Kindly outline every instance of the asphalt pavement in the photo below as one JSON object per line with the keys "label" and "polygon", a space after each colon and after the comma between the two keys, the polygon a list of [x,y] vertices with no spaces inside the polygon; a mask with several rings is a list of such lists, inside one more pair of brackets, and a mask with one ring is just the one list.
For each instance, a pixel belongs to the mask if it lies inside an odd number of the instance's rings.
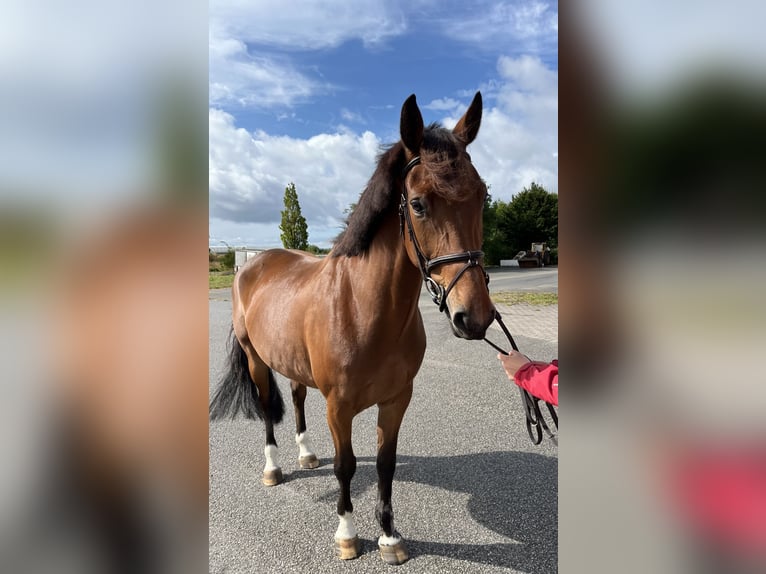
{"label": "asphalt pavement", "polygon": [[[338,490],[332,467],[333,447],[325,416],[325,402],[319,391],[310,388],[306,403],[307,427],[322,466],[314,470],[298,470],[289,385],[281,375],[277,379],[287,406],[285,421],[275,428],[285,482],[275,487],[262,486],[264,434],[261,422],[240,420],[216,422],[210,425],[210,573],[392,572],[509,572],[548,573],[557,571],[557,447],[548,440],[534,447],[527,436],[519,393],[503,374],[493,349],[481,342],[456,339],[442,316],[423,291],[420,305],[429,341],[424,362],[414,384],[414,394],[400,432],[393,500],[396,526],[406,541],[411,560],[400,566],[386,566],[377,551],[378,526],[374,517],[376,498],[375,444],[376,408],[369,409],[354,418],[353,445],[359,463],[351,486],[355,520],[363,548],[359,559],[343,562],[334,557],[333,536],[338,523],[335,509]],[[523,353],[540,360],[551,360],[559,354],[555,326],[557,307],[536,310],[523,306],[501,309]],[[232,309],[227,290],[213,290],[210,297],[210,371],[211,393],[222,374]],[[556,268],[492,271],[491,290],[558,291],[558,276]],[[502,343],[502,334],[493,328],[490,338]]]}

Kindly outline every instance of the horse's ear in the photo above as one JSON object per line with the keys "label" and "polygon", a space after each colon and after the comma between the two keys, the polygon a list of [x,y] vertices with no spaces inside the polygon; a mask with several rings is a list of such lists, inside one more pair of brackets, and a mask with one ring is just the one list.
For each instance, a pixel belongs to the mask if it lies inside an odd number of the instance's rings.
{"label": "horse's ear", "polygon": [[424,125],[422,116],[416,102],[416,95],[412,93],[404,103],[402,109],[400,123],[400,133],[402,141],[407,149],[413,154],[417,154],[420,148],[423,138]]}
{"label": "horse's ear", "polygon": [[477,91],[472,102],[463,117],[457,123],[453,131],[456,137],[462,141],[466,146],[476,139],[481,123],[482,113],[482,97],[480,91]]}

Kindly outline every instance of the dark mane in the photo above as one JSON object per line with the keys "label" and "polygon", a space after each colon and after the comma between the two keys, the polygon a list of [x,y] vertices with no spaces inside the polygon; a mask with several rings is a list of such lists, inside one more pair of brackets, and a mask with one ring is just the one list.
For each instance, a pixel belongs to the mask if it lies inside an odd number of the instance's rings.
{"label": "dark mane", "polygon": [[399,142],[387,148],[379,157],[376,169],[369,181],[356,206],[347,221],[347,227],[337,238],[332,251],[332,256],[355,256],[366,252],[380,225],[386,214],[391,210],[396,208],[398,193],[396,183],[404,167],[404,145]]}
{"label": "dark mane", "polygon": [[[342,256],[357,256],[367,251],[384,217],[397,206],[399,194],[398,184],[404,165],[404,145],[399,142],[390,146],[379,156],[377,166],[354,210],[347,220],[347,228],[337,237],[331,255],[335,257]],[[454,172],[456,159],[460,156],[457,140],[451,131],[444,128],[437,123],[433,123],[425,128],[420,152],[422,163],[434,181],[435,192],[451,199],[459,195],[459,187],[446,181],[444,175]]]}

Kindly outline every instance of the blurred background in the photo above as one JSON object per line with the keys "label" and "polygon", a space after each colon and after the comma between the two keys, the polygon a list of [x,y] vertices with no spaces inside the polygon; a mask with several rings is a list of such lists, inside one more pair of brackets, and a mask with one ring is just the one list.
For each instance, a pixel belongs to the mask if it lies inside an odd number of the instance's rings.
{"label": "blurred background", "polygon": [[560,564],[562,572],[766,572],[766,384],[758,359],[766,341],[766,312],[763,299],[766,270],[766,162],[766,39],[760,25],[766,15],[766,4],[755,2],[616,2],[590,0],[562,6],[559,41],[560,67],[560,334],[564,385],[560,453]]}
{"label": "blurred background", "polygon": [[9,572],[206,572],[207,508],[207,2],[139,2],[75,0],[67,3],[10,0],[4,3],[0,23],[0,365],[0,453],[4,469],[0,479],[0,569]]}

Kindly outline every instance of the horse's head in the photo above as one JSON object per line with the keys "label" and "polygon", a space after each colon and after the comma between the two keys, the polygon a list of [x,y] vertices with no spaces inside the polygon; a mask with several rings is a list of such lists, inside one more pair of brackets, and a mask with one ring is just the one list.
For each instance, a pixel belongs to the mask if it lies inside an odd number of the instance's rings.
{"label": "horse's head", "polygon": [[494,316],[494,306],[489,296],[479,251],[482,245],[482,213],[487,187],[472,164],[466,148],[476,137],[481,123],[482,107],[481,95],[478,91],[469,108],[452,131],[436,125],[425,127],[414,94],[408,98],[402,108],[400,131],[408,167],[404,173],[405,220],[408,238],[405,242],[408,255],[413,263],[435,282],[428,288],[437,292],[437,303],[443,297],[442,308],[446,311],[455,335],[468,339],[482,339]]}

